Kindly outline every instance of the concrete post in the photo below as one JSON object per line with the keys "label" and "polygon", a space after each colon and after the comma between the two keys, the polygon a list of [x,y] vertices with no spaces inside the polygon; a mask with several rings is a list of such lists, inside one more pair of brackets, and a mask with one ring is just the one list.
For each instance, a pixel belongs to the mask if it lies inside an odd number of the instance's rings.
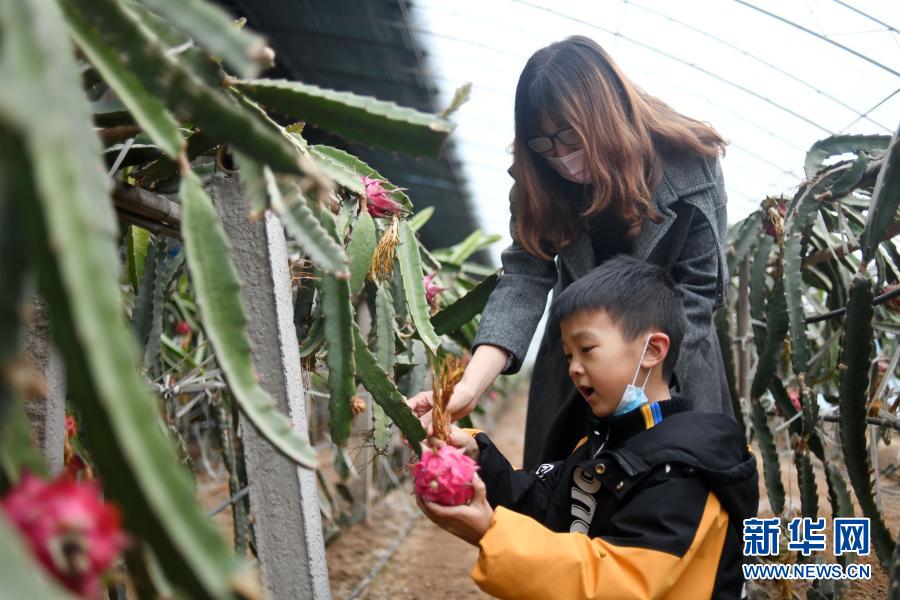
{"label": "concrete post", "polygon": [[33,304],[33,314],[25,332],[25,344],[26,350],[37,369],[42,373],[46,383],[46,397],[29,399],[25,403],[25,408],[37,446],[45,456],[51,474],[58,474],[64,468],[64,445],[66,436],[65,421],[65,400],[66,394],[65,371],[62,359],[52,342],[47,306],[43,299],[36,295]]}
{"label": "concrete post", "polygon": [[[288,415],[297,431],[307,436],[305,393],[302,385],[298,345],[294,328],[288,257],[283,227],[276,216],[270,214],[256,222],[249,221],[249,207],[236,179],[216,175],[210,185],[210,191],[234,251],[233,256],[241,282],[242,295],[249,323],[248,330],[261,385],[277,400],[280,409]],[[277,599],[309,598],[315,600],[330,600],[330,587],[324,548],[315,471],[298,467],[275,451],[255,430],[249,422],[242,419],[241,428],[250,493],[250,502],[263,586],[271,597]]]}

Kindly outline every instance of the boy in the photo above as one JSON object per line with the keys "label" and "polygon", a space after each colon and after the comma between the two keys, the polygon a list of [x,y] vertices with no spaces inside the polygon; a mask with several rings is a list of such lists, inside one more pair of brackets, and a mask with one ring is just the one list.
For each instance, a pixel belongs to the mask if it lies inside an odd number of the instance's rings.
{"label": "boy", "polygon": [[734,418],[721,414],[691,412],[689,398],[671,397],[668,385],[686,325],[679,292],[663,269],[628,256],[616,256],[569,286],[553,303],[550,319],[560,327],[571,378],[592,412],[584,437],[567,460],[540,465],[534,472],[515,471],[484,433],[454,429],[450,441],[478,461],[480,469],[474,480],[475,496],[469,506],[445,507],[417,500],[430,520],[481,549],[472,577],[483,591],[500,598],[532,599],[627,598],[738,598],[742,592],[741,537],[743,519],[757,516],[758,490],[756,463]]}

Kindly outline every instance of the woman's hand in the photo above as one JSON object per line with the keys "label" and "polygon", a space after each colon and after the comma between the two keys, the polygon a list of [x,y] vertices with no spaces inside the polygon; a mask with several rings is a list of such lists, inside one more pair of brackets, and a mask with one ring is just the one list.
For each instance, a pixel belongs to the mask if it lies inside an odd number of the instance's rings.
{"label": "woman's hand", "polygon": [[[509,354],[506,350],[495,346],[485,344],[478,347],[472,356],[466,368],[462,378],[457,384],[448,404],[448,408],[453,421],[463,418],[472,412],[482,395],[505,368]],[[429,390],[419,393],[407,399],[407,404],[420,421],[430,436],[431,430],[431,411],[433,407],[433,392]]]}
{"label": "woman's hand", "polygon": [[450,507],[426,501],[416,495],[417,504],[424,514],[434,523],[459,538],[473,545],[477,545],[489,527],[493,516],[493,511],[486,499],[486,486],[476,473],[473,477],[474,497],[468,505],[463,505]]}
{"label": "woman's hand", "polygon": [[[458,420],[468,415],[475,407],[480,397],[467,384],[465,380],[461,380],[455,387],[448,406],[452,421]],[[420,421],[427,432],[431,435],[431,428],[433,401],[433,390],[421,392],[407,399],[407,404]]]}

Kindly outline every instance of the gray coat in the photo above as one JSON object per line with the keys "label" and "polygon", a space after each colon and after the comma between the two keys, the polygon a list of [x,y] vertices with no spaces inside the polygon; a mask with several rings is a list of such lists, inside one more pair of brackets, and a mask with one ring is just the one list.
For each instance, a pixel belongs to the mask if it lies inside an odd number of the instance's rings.
{"label": "gray coat", "polygon": [[[712,319],[713,309],[724,304],[728,277],[723,245],[726,225],[726,197],[720,161],[685,154],[659,155],[663,175],[651,198],[663,219],[659,224],[646,220],[633,244],[633,255],[667,268],[683,295],[688,325],[675,371],[679,392],[693,401],[696,410],[733,414],[722,356]],[[518,372],[544,310],[551,288],[557,293],[596,266],[593,247],[587,231],[558,253],[555,260],[542,260],[528,253],[516,242],[514,194],[510,192],[510,229],[514,242],[502,252],[503,273],[484,310],[474,345],[489,344],[504,348],[512,355],[505,374]],[[587,408],[569,378],[559,336],[548,325],[541,343],[530,388],[526,428],[524,468],[535,468],[539,463],[563,458],[583,435]]]}

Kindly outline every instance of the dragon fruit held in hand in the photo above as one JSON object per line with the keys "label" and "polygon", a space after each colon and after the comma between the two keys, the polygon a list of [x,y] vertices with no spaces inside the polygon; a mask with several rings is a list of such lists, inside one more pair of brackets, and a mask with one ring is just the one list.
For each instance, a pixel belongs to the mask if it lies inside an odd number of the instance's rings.
{"label": "dragon fruit held in hand", "polygon": [[474,460],[463,454],[462,450],[449,445],[436,449],[424,448],[420,460],[411,467],[416,494],[425,500],[447,506],[456,506],[468,503],[474,495],[472,480],[478,466]]}

